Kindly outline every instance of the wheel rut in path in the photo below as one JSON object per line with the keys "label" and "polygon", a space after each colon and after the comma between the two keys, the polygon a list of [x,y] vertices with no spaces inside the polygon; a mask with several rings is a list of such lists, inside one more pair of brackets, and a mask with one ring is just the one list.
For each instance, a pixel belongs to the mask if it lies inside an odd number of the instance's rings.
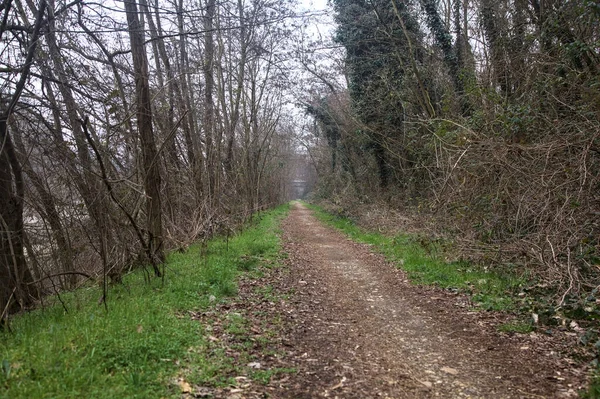
{"label": "wheel rut in path", "polygon": [[322,225],[302,203],[294,203],[290,215],[283,223],[285,249],[289,255],[290,271],[284,284],[292,293],[282,310],[287,331],[284,340],[298,372],[280,387],[275,397],[298,398],[425,398],[434,397],[457,398],[505,398],[574,397],[578,379],[565,374],[560,358],[552,352],[534,351],[518,340],[511,340],[480,327],[477,322],[479,316],[455,304],[457,298],[440,290],[416,287],[410,284],[403,273],[369,250],[365,245],[353,243],[340,233]]}

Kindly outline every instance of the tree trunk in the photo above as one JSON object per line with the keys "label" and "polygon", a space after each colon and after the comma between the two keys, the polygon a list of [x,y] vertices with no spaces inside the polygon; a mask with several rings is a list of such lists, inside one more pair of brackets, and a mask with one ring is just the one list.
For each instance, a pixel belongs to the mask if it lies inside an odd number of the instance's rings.
{"label": "tree trunk", "polygon": [[137,123],[142,149],[143,164],[145,172],[144,185],[146,193],[146,205],[147,229],[149,234],[147,246],[147,254],[157,276],[161,275],[158,265],[165,260],[163,241],[162,216],[160,191],[161,185],[161,179],[153,130],[152,121],[151,98],[150,94],[148,62],[144,46],[144,37],[143,28],[140,23],[135,0],[124,0],[131,46],[136,87],[137,113]]}
{"label": "tree trunk", "polygon": [[23,219],[23,203],[24,185],[22,173],[8,130],[7,121],[8,117],[3,115],[0,120],[0,268],[0,314],[6,309],[10,312],[17,310],[19,305],[25,307],[31,304],[34,299],[38,298],[39,294],[35,286],[27,284],[34,280],[25,260],[23,242],[24,238]]}
{"label": "tree trunk", "polygon": [[460,100],[462,113],[465,115],[469,115],[471,111],[471,107],[464,95],[464,83],[461,74],[460,61],[460,57],[457,53],[456,48],[452,45],[451,36],[446,25],[442,21],[437,8],[437,3],[433,0],[421,0],[422,5],[426,13],[429,27],[433,34],[436,42],[444,54],[444,62],[449,70],[450,76],[453,82],[456,93]]}
{"label": "tree trunk", "polygon": [[[68,84],[69,78],[66,67],[61,56],[55,32],[56,28],[52,11],[54,1],[50,1],[50,20],[48,24],[49,28],[45,37],[47,44],[52,65],[43,65],[42,69],[47,76],[52,76],[51,72],[56,71],[59,83],[58,88],[64,102],[67,116],[74,139],[77,155],[76,161],[70,154],[69,145],[63,136],[62,132],[54,134],[65,161],[65,165],[69,167],[76,185],[85,205],[86,209],[96,228],[95,237],[100,243],[105,238],[108,242],[108,247],[112,247],[112,241],[110,236],[103,237],[103,226],[108,226],[108,207],[105,197],[102,193],[102,187],[93,168],[88,146],[82,126],[82,118],[72,90]],[[53,110],[56,120],[60,121],[61,116],[58,110],[59,106],[57,102],[53,102]],[[99,254],[102,259],[107,256],[101,250]],[[55,100],[53,93],[49,98]]]}
{"label": "tree trunk", "polygon": [[504,45],[505,33],[501,26],[505,22],[500,18],[503,18],[498,11],[498,3],[493,0],[482,0],[481,7],[481,17],[484,34],[491,52],[491,60],[492,80],[494,88],[499,87],[501,91],[507,98],[512,94],[511,76],[505,55],[505,47]]}
{"label": "tree trunk", "polygon": [[6,109],[0,113],[0,318],[5,318],[5,311],[9,312],[17,309],[17,303],[23,308],[39,297],[39,290],[31,284],[34,280],[24,255],[24,234],[23,217],[24,195],[24,182],[21,168],[8,129],[8,123],[28,78],[30,69],[36,50],[43,18],[46,8],[46,0],[41,0],[32,34],[28,44],[27,56],[14,92]]}
{"label": "tree trunk", "polygon": [[[225,152],[225,160],[224,165],[230,180],[233,180],[233,152],[236,134],[235,133],[239,121],[240,115],[241,98],[243,91],[244,79],[245,79],[248,44],[249,40],[246,27],[248,23],[246,19],[242,0],[238,0],[237,5],[239,17],[240,33],[240,45],[239,62],[237,68],[237,85],[235,88],[229,87],[229,93],[230,97],[235,99],[231,105],[231,115],[229,119],[229,124],[225,126],[227,137],[227,142]],[[225,103],[223,94],[222,108],[226,109]]]}
{"label": "tree trunk", "polygon": [[197,195],[203,192],[202,182],[203,166],[203,157],[201,147],[198,142],[198,135],[196,129],[195,113],[193,109],[192,93],[190,92],[189,69],[189,64],[183,15],[184,15],[183,0],[179,0],[175,3],[177,15],[177,20],[179,35],[180,68],[179,73],[181,77],[181,95],[188,111],[185,116],[187,119],[188,131],[184,130],[185,140],[190,164],[192,171],[193,183],[196,189]]}
{"label": "tree trunk", "polygon": [[203,69],[205,80],[204,113],[204,126],[206,149],[207,189],[208,200],[212,207],[215,202],[217,187],[217,166],[214,135],[215,130],[214,113],[214,101],[213,97],[214,83],[214,45],[213,24],[216,0],[208,0],[204,17],[203,25],[205,31],[204,40],[204,62]]}
{"label": "tree trunk", "polygon": [[[175,102],[174,96],[176,96],[181,112],[182,118],[181,122],[184,132],[184,138],[191,137],[187,115],[188,110],[177,81],[173,73],[170,60],[169,59],[160,27],[160,17],[158,11],[155,15],[156,19],[156,25],[152,14],[146,0],[140,0],[140,7],[142,8],[148,22],[149,31],[152,39],[153,49],[159,84],[162,88],[164,80],[160,66],[162,61],[166,75],[166,83],[168,87],[168,110],[164,132],[166,143],[166,149],[168,153],[170,162],[176,170],[180,170],[180,165],[177,152],[175,134],[172,132],[177,128],[175,120],[174,104]],[[194,149],[191,143],[188,147],[188,158],[191,160],[195,159]]]}
{"label": "tree trunk", "polygon": [[[71,246],[67,235],[64,228],[53,196],[38,173],[34,169],[30,163],[26,153],[25,147],[19,134],[15,134],[15,144],[21,155],[23,170],[30,180],[39,197],[43,209],[43,213],[49,224],[58,250],[58,254],[56,260],[60,267],[60,271],[70,273],[75,271]],[[68,274],[66,287],[71,288],[75,287],[77,280],[77,274]]]}

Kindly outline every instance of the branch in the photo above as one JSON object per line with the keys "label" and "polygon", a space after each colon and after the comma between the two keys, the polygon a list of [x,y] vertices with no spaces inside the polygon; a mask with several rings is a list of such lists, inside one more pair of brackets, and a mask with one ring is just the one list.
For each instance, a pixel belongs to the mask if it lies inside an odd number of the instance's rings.
{"label": "branch", "polygon": [[37,15],[30,46],[28,52],[19,82],[18,82],[8,107],[4,113],[0,117],[0,121],[8,121],[8,119],[18,101],[26,83],[38,43],[39,35],[43,20],[43,16],[46,6],[46,0],[40,0],[40,7]]}
{"label": "branch", "polygon": [[333,84],[330,82],[315,70],[310,67],[305,61],[301,60],[300,59],[300,63],[304,66],[306,70],[326,85],[330,90],[333,94],[337,94],[337,91]]}
{"label": "branch", "polygon": [[2,36],[6,29],[7,25],[10,8],[12,0],[5,0],[0,6],[0,11],[5,10],[4,16],[0,25],[0,38],[1,40]]}
{"label": "branch", "polygon": [[32,282],[27,283],[28,285],[32,285],[40,282],[46,279],[49,279],[65,275],[81,275],[87,278],[87,279],[91,279],[93,277],[83,272],[73,271],[64,271],[66,272],[62,272],[50,275],[45,276],[39,279]]}
{"label": "branch", "polygon": [[2,32],[7,31],[16,31],[25,32],[29,34],[32,34],[34,30],[31,26],[27,26],[12,24],[7,24],[2,28]]}
{"label": "branch", "polygon": [[135,229],[137,236],[144,248],[147,248],[147,246],[141,230],[133,218],[130,214],[115,196],[111,185],[107,175],[105,166],[102,158],[88,130],[87,126],[89,121],[87,116],[84,121],[80,121],[83,129],[83,132],[96,157],[100,167],[102,180],[108,191],[111,198],[126,216],[134,229]]}

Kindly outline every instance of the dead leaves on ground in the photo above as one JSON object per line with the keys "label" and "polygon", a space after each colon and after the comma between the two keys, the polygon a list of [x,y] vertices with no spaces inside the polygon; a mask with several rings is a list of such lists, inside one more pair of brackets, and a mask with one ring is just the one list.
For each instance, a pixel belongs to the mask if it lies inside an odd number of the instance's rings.
{"label": "dead leaves on ground", "polygon": [[182,399],[203,398],[215,398],[234,399],[252,397],[247,395],[258,392],[249,392],[248,389],[251,388],[251,384],[248,378],[243,376],[235,377],[236,384],[233,386],[224,388],[193,385],[188,382],[182,377],[178,378],[175,384],[179,387]]}
{"label": "dead leaves on ground", "polygon": [[285,380],[289,367],[281,358],[280,325],[279,317],[277,313],[278,303],[283,299],[265,291],[264,287],[269,285],[270,280],[278,278],[281,271],[272,268],[267,274],[258,280],[242,279],[239,283],[239,296],[224,303],[217,303],[207,311],[189,312],[188,316],[197,321],[203,326],[205,345],[189,349],[200,353],[210,362],[219,363],[223,366],[219,371],[219,381],[203,381],[200,386],[185,378],[190,374],[182,370],[184,374],[172,382],[181,393],[182,399],[200,398],[245,399],[265,397],[265,392],[273,389]]}

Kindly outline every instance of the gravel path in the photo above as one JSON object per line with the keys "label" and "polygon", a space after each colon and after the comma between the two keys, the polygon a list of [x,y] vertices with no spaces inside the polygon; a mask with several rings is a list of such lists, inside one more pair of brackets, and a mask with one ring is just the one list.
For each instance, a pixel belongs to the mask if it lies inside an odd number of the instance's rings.
{"label": "gravel path", "polygon": [[543,398],[575,397],[583,378],[567,359],[562,358],[546,337],[536,334],[518,336],[496,333],[497,315],[471,311],[466,298],[437,289],[416,287],[409,284],[404,274],[387,263],[381,256],[372,253],[367,246],[351,242],[340,233],[322,225],[301,203],[294,203],[290,216],[283,222],[285,251],[289,254],[289,272],[279,288],[292,294],[280,305],[285,327],[282,344],[288,354],[281,360],[299,371],[278,384],[271,393],[276,398],[425,398],[434,397],[457,398]]}

